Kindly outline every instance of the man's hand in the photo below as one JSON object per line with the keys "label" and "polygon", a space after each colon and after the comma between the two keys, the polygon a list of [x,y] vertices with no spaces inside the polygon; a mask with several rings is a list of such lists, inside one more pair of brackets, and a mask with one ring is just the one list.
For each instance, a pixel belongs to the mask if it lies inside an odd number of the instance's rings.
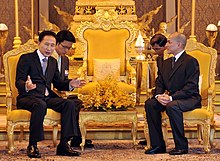
{"label": "man's hand", "polygon": [[162,94],[158,95],[156,99],[164,106],[166,106],[170,101],[171,103],[170,96],[169,95],[164,93],[165,94]]}
{"label": "man's hand", "polygon": [[72,79],[70,82],[70,86],[74,88],[79,88],[83,87],[86,83],[86,81],[85,80],[74,78],[76,79]]}
{"label": "man's hand", "polygon": [[36,84],[33,84],[31,79],[29,75],[28,74],[27,80],[25,86],[27,91],[28,91],[32,90],[36,88]]}

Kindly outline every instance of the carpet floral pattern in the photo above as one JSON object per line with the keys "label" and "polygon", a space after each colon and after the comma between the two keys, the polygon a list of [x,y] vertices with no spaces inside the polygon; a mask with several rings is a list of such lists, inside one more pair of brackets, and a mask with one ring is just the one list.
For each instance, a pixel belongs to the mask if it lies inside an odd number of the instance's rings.
{"label": "carpet floral pattern", "polygon": [[[131,140],[93,140],[94,145],[95,145],[93,149],[86,149],[82,152],[80,157],[70,157],[56,156],[55,153],[56,149],[57,148],[53,147],[52,141],[48,140],[39,143],[38,146],[42,156],[42,158],[38,159],[29,159],[26,155],[26,148],[28,141],[19,142],[15,140],[16,149],[14,154],[9,155],[6,150],[6,141],[0,141],[0,160],[3,161],[9,160],[12,161],[34,160],[41,161],[39,160],[50,161],[61,161],[65,160],[66,161],[70,160],[83,161],[115,161],[113,160],[122,161],[139,161],[143,160],[166,161],[196,161],[196,160],[203,161],[213,161],[220,160],[220,140],[218,139],[215,140],[216,146],[217,147],[213,148],[209,154],[205,154],[201,144],[199,145],[197,140],[193,139],[189,139],[189,154],[178,156],[171,156],[167,153],[166,154],[148,155],[144,154],[144,146],[138,145],[138,149],[136,150],[133,149],[133,145]],[[174,144],[172,138],[168,142],[167,152],[169,151],[173,148]],[[74,149],[80,151],[80,148]]]}

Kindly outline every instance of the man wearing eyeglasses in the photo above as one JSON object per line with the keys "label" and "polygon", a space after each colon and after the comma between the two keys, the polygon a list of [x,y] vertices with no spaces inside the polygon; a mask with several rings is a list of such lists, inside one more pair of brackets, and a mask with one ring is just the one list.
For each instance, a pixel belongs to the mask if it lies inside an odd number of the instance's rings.
{"label": "man wearing eyeglasses", "polygon": [[57,44],[55,48],[55,52],[57,57],[58,55],[57,61],[58,59],[58,67],[60,74],[61,77],[64,81],[64,79],[68,79],[69,69],[69,60],[67,56],[66,55],[67,52],[72,48],[72,44],[76,42],[75,38],[71,32],[67,30],[61,30],[61,31],[57,33]]}
{"label": "man wearing eyeglasses", "polygon": [[[68,51],[72,48],[73,43],[77,42],[76,41],[74,36],[70,31],[66,30],[62,30],[57,33],[57,44],[54,51],[56,56],[54,57],[58,57],[57,59],[58,63],[58,67],[60,74],[60,78],[61,76],[62,80],[66,80],[68,79],[69,69],[69,60],[67,56],[66,55]],[[71,146],[74,147],[79,147],[82,141],[80,132],[78,135],[73,137],[71,141]],[[77,96],[69,96],[68,99],[73,99],[75,103],[79,109],[82,108],[82,101],[77,98]],[[94,147],[91,140],[86,140],[85,145],[85,147],[90,148]],[[77,131],[81,131],[79,129],[79,124],[77,121],[75,128],[78,128]],[[78,115],[77,117],[79,117]],[[76,119],[78,120],[78,118]]]}

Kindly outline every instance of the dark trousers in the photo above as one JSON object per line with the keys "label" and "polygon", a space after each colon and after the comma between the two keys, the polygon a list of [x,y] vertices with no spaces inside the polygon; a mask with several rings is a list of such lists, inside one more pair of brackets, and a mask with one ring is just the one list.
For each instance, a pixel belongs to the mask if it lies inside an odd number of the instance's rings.
{"label": "dark trousers", "polygon": [[81,106],[80,102],[75,101],[71,99],[65,99],[58,97],[52,98],[48,97],[42,98],[37,98],[34,96],[25,96],[27,97],[19,98],[17,100],[17,104],[18,108],[27,110],[31,112],[30,125],[29,130],[30,128],[30,134],[29,139],[36,142],[40,141],[44,139],[43,123],[47,110],[47,108],[50,108],[57,112],[61,113],[61,139],[65,138],[69,138],[75,136],[81,136],[79,128],[79,124],[78,121],[79,117],[79,113]]}
{"label": "dark trousers", "polygon": [[158,146],[163,147],[165,147],[165,142],[163,138],[162,130],[161,125],[162,125],[161,118],[161,112],[166,110],[166,112],[169,118],[170,123],[175,144],[175,148],[180,150],[184,149],[188,149],[188,142],[186,137],[185,136],[184,132],[183,115],[182,111],[184,110],[180,109],[180,105],[182,105],[181,101],[175,101],[175,100],[169,103],[166,107],[161,105],[155,98],[154,98],[147,100],[145,103],[145,108],[148,125],[150,138],[152,148],[154,148]]}

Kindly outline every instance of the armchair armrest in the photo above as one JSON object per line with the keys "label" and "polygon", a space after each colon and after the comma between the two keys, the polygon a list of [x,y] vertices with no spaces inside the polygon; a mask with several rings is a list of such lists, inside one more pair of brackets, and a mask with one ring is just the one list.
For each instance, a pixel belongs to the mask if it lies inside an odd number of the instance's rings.
{"label": "armchair armrest", "polygon": [[153,97],[153,93],[155,89],[155,87],[147,89],[146,95],[147,93],[147,98]]}
{"label": "armchair armrest", "polygon": [[215,95],[215,84],[213,83],[208,90],[208,105],[207,110],[214,113],[214,109],[213,102]]}
{"label": "armchair armrest", "polygon": [[12,100],[13,98],[11,92],[7,92],[6,95],[6,104],[7,112],[7,116],[12,110]]}

